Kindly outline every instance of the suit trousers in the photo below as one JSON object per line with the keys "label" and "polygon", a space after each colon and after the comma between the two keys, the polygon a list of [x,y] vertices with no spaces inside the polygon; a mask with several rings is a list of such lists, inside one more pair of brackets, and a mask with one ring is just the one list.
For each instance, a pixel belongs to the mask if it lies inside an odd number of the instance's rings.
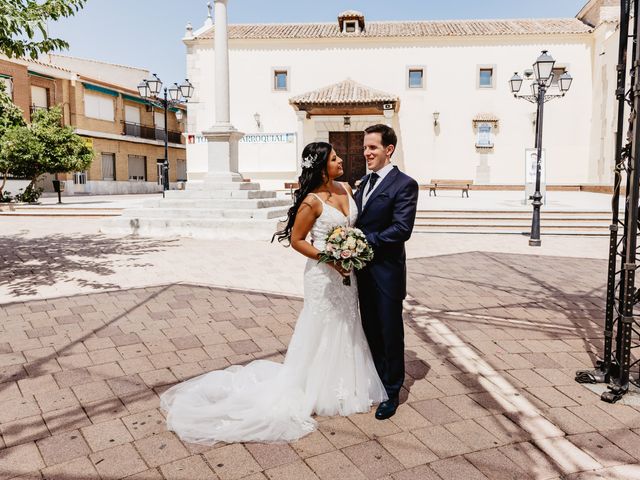
{"label": "suit trousers", "polygon": [[390,399],[397,398],[404,381],[405,372],[404,357],[404,333],[402,313],[403,309],[402,300],[389,297],[380,289],[369,273],[364,270],[358,276],[359,300],[363,327],[377,371]]}

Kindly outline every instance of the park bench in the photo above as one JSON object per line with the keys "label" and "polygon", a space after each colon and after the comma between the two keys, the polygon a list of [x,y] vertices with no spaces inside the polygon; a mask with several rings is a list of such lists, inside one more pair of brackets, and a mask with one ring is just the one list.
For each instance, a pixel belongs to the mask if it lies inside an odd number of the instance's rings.
{"label": "park bench", "polygon": [[437,189],[441,189],[454,190],[461,189],[463,199],[466,193],[467,199],[469,196],[469,191],[473,183],[473,180],[464,180],[442,179],[432,179],[427,186],[429,189],[429,197],[433,191],[434,196],[437,196]]}

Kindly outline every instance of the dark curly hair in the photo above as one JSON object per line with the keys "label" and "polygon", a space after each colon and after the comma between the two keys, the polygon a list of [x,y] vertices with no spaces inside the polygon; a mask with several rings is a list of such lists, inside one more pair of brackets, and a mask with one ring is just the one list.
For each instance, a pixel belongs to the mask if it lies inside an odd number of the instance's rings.
{"label": "dark curly hair", "polygon": [[303,167],[302,171],[298,179],[299,188],[293,192],[293,204],[288,212],[286,220],[283,220],[284,226],[282,229],[274,233],[271,241],[277,238],[279,242],[289,242],[292,230],[297,214],[299,208],[308,194],[320,186],[326,177],[328,160],[333,149],[331,144],[324,142],[313,142],[304,147],[302,154],[302,159],[314,158],[311,167]]}

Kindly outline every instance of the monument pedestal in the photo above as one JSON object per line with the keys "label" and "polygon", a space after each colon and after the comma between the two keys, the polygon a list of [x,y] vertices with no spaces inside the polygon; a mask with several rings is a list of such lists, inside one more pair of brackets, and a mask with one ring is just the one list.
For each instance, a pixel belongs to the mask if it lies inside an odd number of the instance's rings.
{"label": "monument pedestal", "polygon": [[276,191],[262,191],[258,183],[247,181],[238,173],[238,141],[244,135],[228,125],[218,125],[203,133],[208,142],[208,173],[201,182],[187,183],[184,191],[173,190],[165,192],[165,198],[149,200],[140,208],[126,209],[121,217],[111,220],[100,229],[105,233],[128,234],[156,237],[167,237],[182,236],[226,240],[236,239],[269,241],[276,230],[278,222],[286,217],[292,201],[288,198],[277,198]]}

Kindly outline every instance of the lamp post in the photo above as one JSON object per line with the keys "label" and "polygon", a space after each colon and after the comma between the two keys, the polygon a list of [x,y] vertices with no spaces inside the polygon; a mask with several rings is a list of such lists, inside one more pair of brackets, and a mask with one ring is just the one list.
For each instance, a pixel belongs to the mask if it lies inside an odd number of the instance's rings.
{"label": "lamp post", "polygon": [[531,85],[531,95],[518,95],[523,83],[523,78],[516,72],[509,81],[511,91],[516,98],[525,100],[537,104],[535,145],[536,151],[536,168],[535,191],[532,197],[533,210],[531,231],[529,242],[530,246],[541,246],[540,231],[540,209],[542,205],[541,182],[541,168],[544,103],[553,99],[563,97],[570,88],[572,81],[571,75],[565,71],[558,79],[559,94],[548,94],[547,91],[551,88],[554,77],[553,69],[555,61],[545,49],[533,65],[533,71],[526,71],[524,77],[528,78],[534,75],[534,79]]}
{"label": "lamp post", "polygon": [[[169,179],[168,172],[169,168],[168,149],[168,109],[183,102],[186,103],[193,95],[194,88],[187,78],[181,86],[176,83],[169,87],[164,87],[158,76],[154,73],[152,79],[145,79],[137,86],[140,96],[148,101],[153,105],[163,108],[164,118],[164,155],[162,169],[163,199],[167,190],[169,190]],[[163,92],[162,96],[159,95],[162,90]]]}

